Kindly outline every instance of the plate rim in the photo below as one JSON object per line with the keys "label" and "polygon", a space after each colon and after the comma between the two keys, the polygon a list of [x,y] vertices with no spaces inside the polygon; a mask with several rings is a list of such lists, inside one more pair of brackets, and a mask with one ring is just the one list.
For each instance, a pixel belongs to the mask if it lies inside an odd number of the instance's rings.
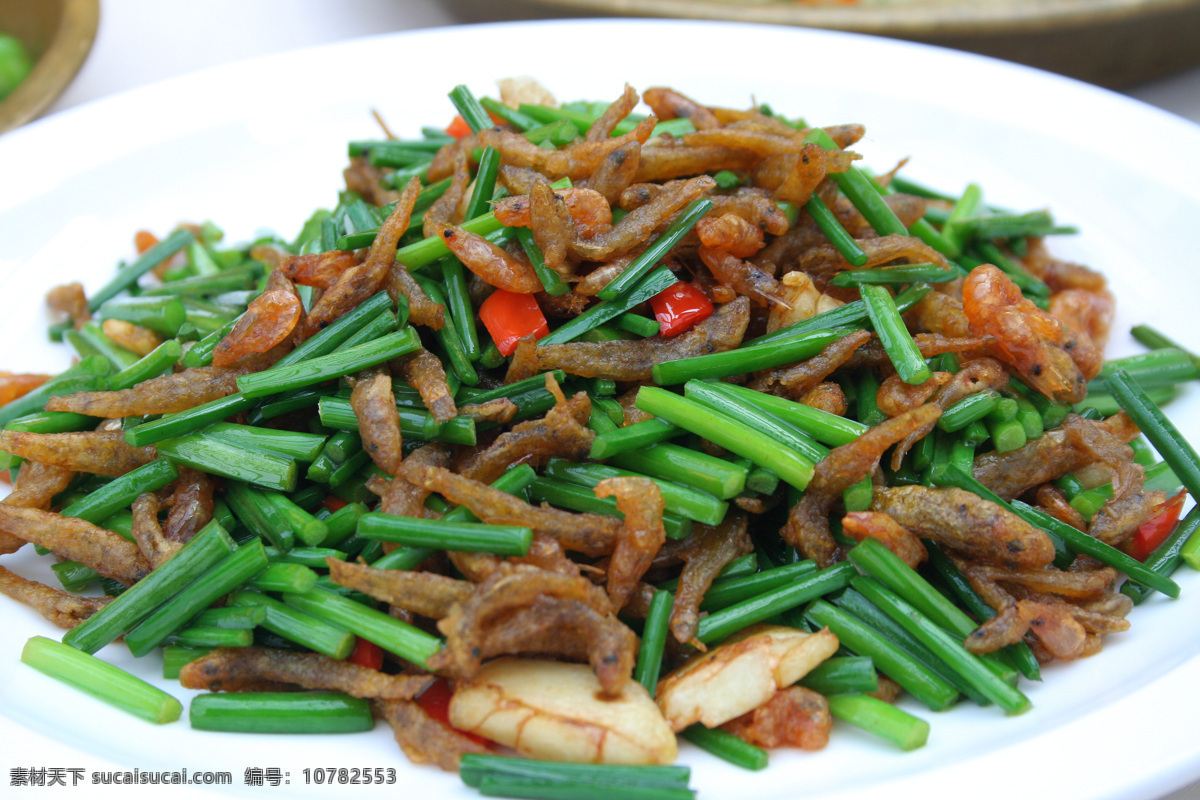
{"label": "plate rim", "polygon": [[[353,40],[265,56],[233,64],[215,67],[130,90],[114,96],[93,101],[41,120],[29,127],[0,138],[0,158],[19,148],[19,143],[38,134],[54,133],[87,120],[89,115],[103,115],[108,108],[118,109],[124,104],[133,104],[189,82],[210,80],[214,74],[233,73],[264,62],[276,62],[285,66],[288,59],[302,57],[313,52],[345,48],[365,40]],[[365,38],[369,40],[388,40],[411,37],[428,37],[454,35],[464,29],[491,29],[497,27],[561,26],[574,27],[582,23],[590,25],[714,25],[710,22],[696,21],[595,20],[590,21],[563,22],[559,21],[492,23],[449,29],[383,34]],[[1154,112],[1160,123],[1183,124],[1176,132],[1200,143],[1200,127],[1169,113],[1132,99],[1069,79],[997,61],[1006,69],[1028,70],[1055,81],[1067,81],[1079,87],[1098,92],[1123,104],[1132,104],[1144,112]],[[1185,772],[1191,775],[1200,773],[1200,745],[1178,772],[1159,776],[1158,783],[1168,780],[1173,781]],[[808,35],[857,37],[863,35],[843,32],[792,31],[784,35]],[[933,48],[945,54],[973,60],[984,57]],[[932,46],[909,43],[888,43],[903,48],[927,48]],[[1191,665],[1200,671],[1200,663]],[[773,27],[769,30],[782,33]]]}

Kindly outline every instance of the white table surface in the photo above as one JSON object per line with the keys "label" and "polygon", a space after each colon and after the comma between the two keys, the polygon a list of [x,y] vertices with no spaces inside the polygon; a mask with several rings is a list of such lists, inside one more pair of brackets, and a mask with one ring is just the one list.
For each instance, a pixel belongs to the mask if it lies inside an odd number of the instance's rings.
{"label": "white table surface", "polygon": [[[374,34],[480,22],[572,16],[541,5],[510,0],[197,0],[101,0],[100,26],[93,49],[75,81],[50,108],[49,114],[143,85],[212,66],[263,55]],[[1125,90],[1130,96],[1200,124],[1200,67]],[[1170,796],[1169,800],[1200,800],[1200,783]]]}

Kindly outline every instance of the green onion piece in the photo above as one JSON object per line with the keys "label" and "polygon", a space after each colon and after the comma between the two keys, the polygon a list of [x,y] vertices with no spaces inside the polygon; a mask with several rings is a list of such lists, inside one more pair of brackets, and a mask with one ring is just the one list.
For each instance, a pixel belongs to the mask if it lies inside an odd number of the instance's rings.
{"label": "green onion piece", "polygon": [[[704,524],[717,525],[723,520],[728,509],[728,503],[708,493],[660,479],[650,478],[660,489],[667,510]],[[544,473],[547,477],[593,487],[605,478],[618,477],[648,477],[631,471],[601,464],[571,462],[555,458],[547,463]]]}
{"label": "green onion piece", "polygon": [[622,453],[611,458],[610,463],[618,467],[692,487],[725,500],[735,497],[743,491],[749,470],[713,456],[669,443],[661,443],[645,449]]}
{"label": "green onion piece", "polygon": [[128,368],[139,360],[136,354],[113,341],[104,333],[99,324],[93,321],[85,323],[77,332],[93,350],[103,355],[111,361],[116,369],[121,370]]}
{"label": "green onion piece", "polygon": [[355,645],[355,636],[347,630],[324,621],[269,596],[255,591],[243,590],[232,594],[228,600],[229,604],[240,607],[260,608],[266,613],[261,627],[281,637],[314,651],[339,660],[347,658],[352,652]]}
{"label": "green onion piece", "polygon": [[839,446],[853,441],[868,429],[868,425],[784,398],[729,383],[713,382],[707,384],[711,390],[749,401],[800,430],[815,440],[831,447]]}
{"label": "green onion piece", "polygon": [[471,304],[464,265],[456,258],[448,258],[441,261],[443,278],[446,289],[445,295],[448,303],[451,319],[456,326],[459,340],[468,358],[474,361],[480,357],[481,350],[474,312]]}
{"label": "green onion piece", "polygon": [[875,285],[887,285],[908,284],[916,282],[934,283],[945,282],[958,277],[958,273],[952,269],[948,269],[932,263],[921,263],[898,266],[843,271],[839,273],[830,281],[832,285],[842,287],[858,287],[866,284]]}
{"label": "green onion piece", "polygon": [[[852,167],[849,171],[844,173],[832,173],[831,176],[845,195],[880,236],[893,235],[908,235],[909,231],[886,203],[875,188],[870,178],[860,168]],[[827,150],[839,149],[837,144],[827,132],[819,128],[814,128],[805,138],[805,142],[815,142]]]}
{"label": "green onion piece", "polygon": [[[139,296],[216,295],[234,291],[252,289],[257,281],[263,274],[263,267],[260,263],[253,261],[243,266],[187,278],[183,278],[143,289]],[[206,252],[202,247],[192,252]]]}
{"label": "green onion piece", "polygon": [[144,252],[135,262],[120,269],[114,278],[89,298],[88,309],[93,313],[109,300],[135,284],[143,275],[195,241],[194,235],[187,228],[180,228]]}
{"label": "green onion piece", "polygon": [[[560,481],[545,477],[538,477],[528,487],[529,501],[537,503],[543,502],[569,510],[623,516],[618,510],[615,498],[597,498],[590,486]],[[671,539],[682,539],[692,532],[692,519],[664,510],[663,523],[667,537]]]}
{"label": "green onion piece", "polygon": [[[133,297],[106,303],[97,311],[100,319],[117,319],[127,321],[150,329],[166,337],[174,337],[188,317],[188,312],[182,300],[175,297]],[[217,325],[213,330],[221,326]]]}
{"label": "green onion piece", "polygon": [[719,382],[689,381],[685,386],[685,397],[717,412],[741,421],[775,444],[794,451],[807,460],[815,463],[828,455],[828,449],[814,442],[801,432],[769,412],[763,410],[741,396],[723,391]]}
{"label": "green onion piece", "polygon": [[[686,791],[691,769],[685,766],[627,765],[608,765],[550,762],[470,753],[464,755],[460,763],[460,775],[465,785],[479,788],[484,780],[490,778],[505,778],[538,782],[545,784],[556,783],[566,790],[566,795],[561,792],[553,796],[569,796],[583,800],[610,800],[615,794],[629,791],[654,789]],[[658,796],[637,794],[647,800],[688,800],[682,795],[670,794]]]}
{"label": "green onion piece", "polygon": [[[469,446],[476,443],[476,426],[474,420],[468,417],[456,417],[441,423],[426,412],[400,406],[399,410],[401,431],[405,438],[444,442]],[[328,427],[345,431],[358,431],[358,420],[347,397],[327,396],[319,400],[319,414],[321,423]]]}
{"label": "green onion piece", "polygon": [[593,305],[575,318],[560,326],[538,342],[541,344],[556,344],[570,341],[644,302],[676,283],[677,279],[669,269],[659,268],[651,271],[621,297]]}
{"label": "green onion piece", "polygon": [[818,195],[814,193],[804,207],[816,223],[818,227],[830,242],[846,260],[855,268],[863,267],[868,262],[868,256],[858,243],[845,229],[835,215]]}
{"label": "green onion piece", "polygon": [[100,419],[72,412],[51,412],[41,411],[19,417],[3,427],[8,430],[38,433],[55,433],[81,431],[89,427],[95,428]]}
{"label": "green onion piece", "polygon": [[479,99],[480,104],[490,114],[503,119],[523,131],[531,130],[539,126],[539,122],[516,109],[510,107],[493,98],[485,96]]}
{"label": "green onion piece", "polygon": [[60,511],[63,516],[81,518],[98,525],[122,509],[128,507],[142,493],[156,491],[178,478],[178,470],[168,461],[159,459],[137,468],[89,493]]}
{"label": "green onion piece", "polygon": [[721,580],[714,583],[704,595],[700,609],[707,611],[717,611],[788,585],[795,580],[815,572],[817,568],[815,562],[807,560],[759,571],[753,574]]}
{"label": "green onion piece", "polygon": [[1192,447],[1156,404],[1138,387],[1124,370],[1117,369],[1109,377],[1110,387],[1121,406],[1143,433],[1154,448],[1170,466],[1184,486],[1193,497],[1200,496],[1200,459]]}
{"label": "green onion piece", "polygon": [[949,707],[958,697],[957,689],[908,652],[853,615],[821,599],[809,605],[804,616],[816,626],[829,628],[848,651],[870,658],[878,669],[931,709],[937,711]]}
{"label": "green onion piece", "polygon": [[[976,593],[968,580],[942,552],[935,543],[926,540],[925,544],[930,555],[930,563],[964,608],[978,620],[983,621],[992,618],[996,612]],[[1013,663],[1024,676],[1031,680],[1041,680],[1040,665],[1029,646],[1023,641],[1004,648],[1002,652],[1008,655]]]}
{"label": "green onion piece", "polygon": [[323,734],[368,731],[374,726],[369,701],[339,692],[237,692],[202,694],[193,698],[189,710],[189,718],[192,729],[228,732],[248,733]]}
{"label": "green onion piece", "polygon": [[280,592],[296,592],[301,593],[311,590],[317,583],[317,573],[308,567],[297,564],[270,563],[266,568],[246,584],[249,588],[261,591]]}
{"label": "green onion piece", "polygon": [[131,651],[137,658],[147,654],[168,636],[181,628],[191,619],[218,599],[243,585],[268,566],[268,562],[260,540],[254,540],[241,546],[166,602],[138,625],[126,634],[125,641]]}
{"label": "green onion piece", "polygon": [[953,249],[952,257],[956,257],[962,252],[963,247],[971,233],[971,227],[963,222],[968,218],[975,216],[983,205],[983,190],[978,184],[971,183],[966,188],[955,204],[941,231],[942,236],[950,243]]}
{"label": "green onion piece", "polygon": [[[847,589],[832,601],[838,608],[852,615],[891,642],[961,693],[980,705],[990,705],[990,700],[966,682],[931,650],[865,596],[853,589]],[[1017,673],[1010,669],[1006,675],[1012,675],[1009,679],[1015,682]]]}
{"label": "green onion piece", "polygon": [[643,386],[637,395],[637,407],[693,433],[702,436],[751,461],[776,473],[784,480],[799,489],[805,488],[813,476],[813,464],[799,454],[760,437],[754,429],[741,421],[679,396],[655,387]]}
{"label": "green onion piece", "polygon": [[708,615],[701,618],[696,637],[705,644],[712,644],[745,627],[763,621],[780,612],[793,608],[847,586],[850,580],[857,572],[852,565],[843,562],[833,566],[804,575],[789,584],[766,592]]}
{"label": "green onion piece", "polygon": [[350,502],[323,520],[327,527],[327,533],[323,543],[326,546],[336,546],[348,539],[356,530],[358,519],[368,511],[364,503]]}
{"label": "green onion piece", "polygon": [[252,403],[239,392],[194,407],[184,411],[164,415],[160,418],[126,430],[124,436],[126,443],[136,447],[140,447],[192,434],[212,424],[249,409]]}
{"label": "green onion piece", "polygon": [[897,593],[904,599],[935,622],[960,637],[964,637],[976,628],[976,623],[952,602],[939,592],[915,570],[910,567],[891,551],[876,540],[867,538],[853,547],[847,555],[850,562]]}
{"label": "green onion piece", "polygon": [[746,742],[740,738],[719,728],[709,729],[698,723],[683,730],[679,735],[683,738],[710,753],[730,763],[745,769],[755,771],[765,769],[768,764],[769,758],[767,751]]}
{"label": "green onion piece", "polygon": [[747,478],[746,485],[747,492],[756,492],[763,495],[770,495],[774,493],[779,483],[779,477],[773,472],[767,469],[751,465],[751,470]]}
{"label": "green onion piece", "polygon": [[250,630],[264,622],[266,617],[265,609],[258,607],[249,607],[227,606],[225,607],[208,609],[200,614],[188,624],[196,626],[215,627],[237,630]]}
{"label": "green onion piece", "polygon": [[974,689],[1011,715],[1023,713],[1032,707],[1029,700],[986,666],[985,662],[965,649],[960,641],[884,586],[870,578],[860,577],[852,580],[851,585],[879,607],[946,663]]}
{"label": "green onion piece", "polygon": [[[455,376],[465,385],[474,386],[479,382],[479,377],[471,362],[470,356],[459,335],[458,326],[451,311],[450,320],[434,333]],[[432,302],[452,308],[448,303],[440,287],[430,280],[417,277],[417,281]],[[469,309],[469,297],[465,299]]]}
{"label": "green onion piece", "polygon": [[254,452],[206,435],[202,432],[155,443],[160,455],[198,470],[284,492],[295,490],[298,472],[296,462],[271,454]]}
{"label": "green onion piece", "polygon": [[[866,303],[861,300],[857,300],[790,325],[770,333],[743,342],[741,347],[756,346],[786,340],[798,335],[821,329],[832,329],[844,327],[861,327],[868,318]],[[922,282],[909,287],[896,296],[894,301],[898,311],[904,313],[932,291],[932,287]]]}
{"label": "green onion piece", "polygon": [[285,458],[291,458],[310,463],[321,449],[328,437],[317,434],[293,431],[273,429],[223,422],[219,422],[205,429],[205,434],[231,444],[253,450],[260,449]]}
{"label": "green onion piece", "polygon": [[860,292],[867,308],[869,318],[891,362],[904,382],[914,385],[923,383],[932,377],[932,373],[901,317],[893,297],[885,286],[861,285]]}
{"label": "green onion piece", "polygon": [[233,329],[241,318],[241,314],[217,330],[207,334],[201,339],[193,344],[181,358],[180,363],[185,367],[205,367],[211,365],[215,348]]}
{"label": "green onion piece", "polygon": [[713,208],[712,200],[698,199],[691,202],[675,219],[668,228],[643,251],[615,278],[596,294],[602,300],[614,300],[628,293],[691,229],[696,223]]}
{"label": "green onion piece", "polygon": [[767,369],[809,358],[817,354],[827,345],[846,335],[846,330],[816,330],[784,341],[681,359],[655,364],[652,370],[653,381],[660,386],[684,383],[689,380],[720,378]]}
{"label": "green onion piece", "polygon": [[298,363],[273,367],[264,371],[242,376],[237,379],[242,395],[247,398],[253,398],[288,390],[300,388],[364,369],[415,351],[420,348],[420,339],[411,327],[372,341]]}
{"label": "green onion piece", "polygon": [[177,699],[140,679],[87,653],[65,644],[36,635],[26,642],[21,655],[22,662],[55,679],[139,718],[158,724],[171,722],[179,718],[183,708]]}
{"label": "green onion piece", "polygon": [[843,503],[847,512],[868,511],[873,498],[873,483],[869,474],[843,491]]}
{"label": "green onion piece", "polygon": [[61,561],[55,564],[51,565],[51,569],[55,574],[64,590],[78,593],[101,577],[91,568],[76,561]]}
{"label": "green onion piece", "polygon": [[1131,328],[1131,333],[1135,339],[1147,347],[1152,349],[1171,348],[1178,350],[1187,354],[1194,364],[1200,367],[1200,358],[1189,350],[1163,334],[1151,326],[1147,325],[1138,325]]}
{"label": "green onion piece", "polygon": [[450,99],[459,113],[475,133],[492,128],[494,124],[487,112],[482,106],[479,101],[467,86],[459,83],[449,94]]}
{"label": "green onion piece", "polygon": [[620,329],[643,338],[651,337],[659,334],[662,324],[656,320],[628,312],[615,318],[613,322]]}
{"label": "green onion piece", "polygon": [[170,645],[162,648],[163,664],[163,679],[178,679],[183,666],[211,652],[212,648],[204,647],[189,647],[178,645]]}
{"label": "green onion piece", "polygon": [[182,347],[177,339],[168,339],[145,356],[113,375],[109,380],[109,390],[118,390],[130,388],[146,380],[161,375],[180,359]]}
{"label": "green onion piece", "polygon": [[594,460],[603,460],[618,454],[633,451],[680,436],[684,433],[683,429],[658,418],[652,418],[626,426],[620,427],[613,431],[601,433],[595,437],[589,457]]}
{"label": "green onion piece", "polygon": [[[721,569],[715,579],[715,583],[724,583],[737,578],[746,578],[758,573],[758,555],[752,552],[744,556],[739,557],[728,563]],[[657,588],[676,593],[679,583],[679,578],[673,578],[658,584]],[[760,592],[752,592],[749,594],[759,594]]]}
{"label": "green onion piece", "polygon": [[252,631],[214,627],[206,627],[190,625],[177,631],[163,640],[164,645],[203,648],[214,648],[247,647],[253,645],[254,637]]}
{"label": "green onion piece", "polygon": [[285,603],[320,619],[349,631],[419,666],[424,666],[427,659],[443,647],[441,640],[413,626],[396,619],[385,613],[339,596],[323,589],[318,588],[303,594],[285,593],[282,598]]}
{"label": "green onion piece", "polygon": [[977,241],[975,246],[984,259],[1003,271],[1025,294],[1035,297],[1048,297],[1050,293],[1049,287],[1040,279],[1033,275],[1019,262],[1009,258],[991,241]]}
{"label": "green onion piece", "polygon": [[199,531],[171,558],[79,625],[64,635],[63,642],[87,653],[95,652],[137,625],[152,614],[166,599],[176,595],[192,582],[204,575],[215,565],[234,551],[233,541],[222,527],[214,521]]}
{"label": "green onion piece", "polygon": [[358,536],[411,546],[470,552],[485,552],[509,556],[522,556],[527,553],[532,539],[532,529],[525,527],[492,525],[483,523],[447,523],[443,520],[434,520],[381,513],[367,513],[359,519]]}
{"label": "green onion piece", "polygon": [[860,656],[837,656],[825,660],[799,680],[800,685],[826,695],[873,692],[878,690],[878,677],[871,658]]}
{"label": "green onion piece", "polygon": [[1001,396],[993,390],[988,389],[967,396],[957,401],[944,410],[936,425],[943,431],[952,432],[960,430],[974,422],[982,420],[992,412]]}
{"label": "green onion piece", "polygon": [[275,367],[291,365],[336,352],[355,334],[366,325],[377,319],[380,313],[395,311],[395,306],[386,292],[381,291],[361,303],[353,309],[340,317],[275,363]]}
{"label": "green onion piece", "polygon": [[859,423],[868,426],[878,425],[887,419],[887,415],[878,407],[877,396],[881,381],[873,368],[868,367],[859,371],[857,383],[855,384],[856,400],[856,412]]}
{"label": "green onion piece", "polygon": [[1027,438],[1025,428],[1017,419],[1000,422],[987,421],[986,426],[996,452],[1002,453],[1018,449],[1027,443]]}
{"label": "green onion piece", "polygon": [[534,239],[531,229],[523,227],[515,229],[517,239],[523,248],[547,294],[559,296],[568,292],[570,288],[553,269],[546,266],[543,254]]}
{"label": "green onion piece", "polygon": [[[1101,393],[1097,392],[1089,395],[1074,406],[1074,411],[1087,419],[1099,420],[1112,415],[1121,409],[1120,401],[1112,394]],[[1143,391],[1150,402],[1160,407],[1172,401],[1178,395],[1175,386],[1163,386]]]}
{"label": "green onion piece", "polygon": [[1013,500],[1010,504],[1011,510],[1032,524],[1060,538],[1070,550],[1090,556],[1124,573],[1132,580],[1161,592],[1171,598],[1178,598],[1181,588],[1172,580],[1148,568],[1142,563],[1121,551],[1019,500]]}
{"label": "green onion piece", "polygon": [[273,547],[265,547],[269,561],[281,563],[297,564],[314,569],[324,569],[326,565],[326,558],[332,558],[339,560],[346,560],[348,556],[347,552],[329,547],[294,547],[286,552]]}
{"label": "green onion piece", "polygon": [[230,482],[226,487],[226,499],[238,519],[249,529],[282,551],[290,550],[297,539],[309,546],[318,546],[325,543],[328,533],[328,525],[302,509],[284,494],[237,482]]}
{"label": "green onion piece", "polygon": [[853,725],[893,743],[902,750],[910,751],[926,745],[930,729],[929,723],[877,698],[862,694],[839,694],[828,697],[830,712],[834,718]]}
{"label": "green onion piece", "polygon": [[661,590],[654,591],[647,614],[633,674],[633,678],[644,687],[653,699],[661,668],[666,639],[669,632],[669,625],[674,599],[673,593]]}

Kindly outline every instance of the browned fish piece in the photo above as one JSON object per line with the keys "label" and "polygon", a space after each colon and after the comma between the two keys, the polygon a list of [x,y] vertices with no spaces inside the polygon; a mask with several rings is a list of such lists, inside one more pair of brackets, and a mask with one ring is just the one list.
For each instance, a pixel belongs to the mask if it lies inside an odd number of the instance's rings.
{"label": "browned fish piece", "polygon": [[895,487],[875,487],[872,509],[889,515],[906,528],[923,538],[927,538],[970,557],[983,560],[1013,569],[1025,567],[1042,567],[1052,563],[1055,554],[1054,547],[1048,536],[1013,513],[970,492],[952,487],[899,486]]}
{"label": "browned fish piece", "polygon": [[114,533],[79,518],[68,517],[52,512],[0,504],[0,530],[34,544],[41,545],[65,559],[77,561],[90,567],[101,575],[132,585],[150,572],[151,566],[135,544]]}
{"label": "browned fish piece", "polygon": [[109,597],[82,597],[23,577],[0,565],[0,592],[31,607],[53,624],[66,629],[72,628],[83,622],[113,599]]}
{"label": "browned fish piece", "polygon": [[334,659],[321,654],[260,647],[218,648],[186,665],[180,670],[180,684],[186,688],[222,692],[246,691],[246,687],[268,682],[290,684],[304,689],[341,691],[355,697],[391,700],[407,700],[417,695],[433,681],[432,676],[403,674],[391,675],[347,661]]}
{"label": "browned fish piece", "polygon": [[454,603],[465,601],[475,589],[474,583],[429,572],[389,569],[376,569],[368,566],[346,562],[331,557],[326,560],[333,582],[398,607],[435,620],[445,617]]}
{"label": "browned fish piece", "polygon": [[152,447],[134,447],[126,444],[123,431],[97,431],[44,434],[5,430],[0,432],[0,449],[36,462],[94,474],[121,476],[156,459],[156,450]]}

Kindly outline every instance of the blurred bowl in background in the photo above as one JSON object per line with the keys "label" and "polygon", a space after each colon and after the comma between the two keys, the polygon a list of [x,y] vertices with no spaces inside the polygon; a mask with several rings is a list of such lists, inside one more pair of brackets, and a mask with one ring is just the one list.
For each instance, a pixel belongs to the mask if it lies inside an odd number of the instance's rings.
{"label": "blurred bowl in background", "polygon": [[33,70],[7,98],[0,102],[0,134],[33,120],[61,94],[80,69],[94,41],[99,20],[99,0],[0,0],[0,30],[17,38],[24,44],[34,62]]}
{"label": "blurred bowl in background", "polygon": [[[1004,59],[1116,89],[1124,88],[1200,64],[1200,0],[533,0],[543,5],[620,15],[729,20],[745,22],[783,24],[857,32],[932,44]],[[889,79],[897,79],[897,64],[888,69]]]}

